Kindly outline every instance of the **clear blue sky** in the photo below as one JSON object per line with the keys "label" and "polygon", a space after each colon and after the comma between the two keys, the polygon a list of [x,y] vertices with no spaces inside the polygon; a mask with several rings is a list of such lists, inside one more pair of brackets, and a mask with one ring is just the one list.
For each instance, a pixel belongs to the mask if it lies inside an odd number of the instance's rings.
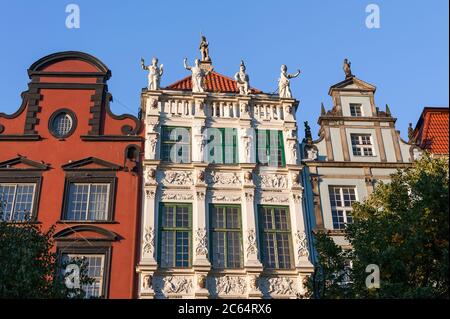
{"label": "clear blue sky", "polygon": [[[1,0],[0,25],[2,71],[0,75],[0,87],[1,93],[0,112],[12,113],[20,106],[20,92],[26,90],[28,81],[26,70],[35,61],[45,55],[59,51],[74,50],[87,52],[101,59],[113,72],[109,87],[115,99],[112,107],[115,113],[138,112],[140,89],[146,85],[146,75],[139,65],[141,55],[148,61],[155,55],[164,63],[166,72],[162,81],[163,87],[188,75],[182,64],[183,57],[188,57],[190,61],[199,55],[198,48],[200,33],[204,32],[210,43],[210,51],[216,71],[231,76],[237,71],[241,59],[245,59],[252,86],[267,92],[274,92],[281,64],[287,64],[291,72],[300,67],[302,71],[301,79],[292,80],[293,95],[301,101],[298,115],[299,122],[310,120],[315,137],[318,129],[316,123],[322,100],[327,108],[331,108],[331,99],[327,94],[329,86],[343,80],[342,61],[346,56],[351,60],[353,73],[360,78],[377,86],[376,104],[383,109],[387,102],[398,119],[397,126],[405,139],[408,122],[416,123],[423,106],[448,106],[449,66],[449,0],[384,0],[260,1],[135,1],[90,1],[86,0],[58,1]],[[371,3],[379,4],[381,12],[381,29],[369,29],[365,27],[366,6]],[[81,10],[81,29],[67,29],[65,7],[71,3],[78,4]]]}

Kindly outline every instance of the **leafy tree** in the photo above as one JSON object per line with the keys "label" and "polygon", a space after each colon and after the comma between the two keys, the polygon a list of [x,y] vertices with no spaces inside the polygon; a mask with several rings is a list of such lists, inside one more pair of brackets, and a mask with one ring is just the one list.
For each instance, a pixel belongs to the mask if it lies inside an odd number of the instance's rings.
{"label": "leafy tree", "polygon": [[92,279],[87,276],[87,268],[85,262],[81,260],[70,261],[70,263],[75,264],[80,268],[80,286],[77,288],[68,288],[65,284],[66,277],[68,280],[72,272],[64,274],[62,271],[69,262],[61,264],[53,250],[54,244],[53,240],[54,226],[45,232],[42,232],[41,227],[34,224],[28,223],[19,224],[0,221],[0,298],[31,298],[35,299],[52,298],[82,298],[85,296],[84,292],[81,288],[82,285],[92,283]]}
{"label": "leafy tree", "polygon": [[[320,234],[315,238],[318,255],[317,271],[309,286],[312,296],[327,298],[448,298],[449,242],[449,201],[448,184],[449,177],[448,158],[434,158],[425,155],[410,168],[398,171],[392,175],[389,183],[379,183],[372,194],[363,202],[355,203],[353,207],[353,224],[349,224],[346,229],[346,236],[352,247],[351,251],[345,252],[335,244],[327,234]],[[378,265],[380,272],[380,289],[367,289],[366,284],[366,267],[371,264]],[[344,270],[342,259],[351,260],[352,268],[347,270],[351,282],[346,285],[339,285],[336,281],[342,279],[335,275]],[[327,287],[321,290],[317,287]]]}

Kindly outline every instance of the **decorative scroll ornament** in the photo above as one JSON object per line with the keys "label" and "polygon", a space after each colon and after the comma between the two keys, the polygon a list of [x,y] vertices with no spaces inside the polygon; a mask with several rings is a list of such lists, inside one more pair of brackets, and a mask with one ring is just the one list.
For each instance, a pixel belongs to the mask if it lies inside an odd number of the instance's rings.
{"label": "decorative scroll ornament", "polygon": [[216,282],[217,292],[218,294],[231,295],[229,294],[238,295],[242,295],[246,292],[247,286],[247,285],[246,281],[244,277],[232,276],[224,276],[222,277],[216,277]]}
{"label": "decorative scroll ornament", "polygon": [[277,196],[267,196],[262,198],[262,201],[268,203],[285,203],[289,202],[289,198]]}
{"label": "decorative scroll ornament", "polygon": [[268,280],[269,286],[269,293],[279,295],[295,295],[294,282],[291,278],[281,277],[283,278],[277,277],[279,278],[271,278]]}
{"label": "decorative scroll ornament", "polygon": [[297,254],[299,259],[303,257],[309,258],[309,253],[307,241],[307,237],[305,232],[303,231],[297,231],[295,235],[297,246]]}
{"label": "decorative scroll ornament", "polygon": [[251,255],[256,255],[257,253],[256,234],[255,230],[251,229],[247,231],[247,248],[246,250],[247,254],[247,258],[248,257]]}
{"label": "decorative scroll ornament", "polygon": [[168,276],[163,279],[164,284],[163,291],[164,293],[169,294],[171,293],[176,294],[184,293],[189,294],[191,291],[193,287],[192,279],[188,277],[180,276]]}
{"label": "decorative scroll ornament", "polygon": [[165,174],[164,182],[167,184],[176,185],[193,185],[192,172],[180,171],[167,171]]}
{"label": "decorative scroll ornament", "polygon": [[237,202],[241,201],[241,196],[236,196],[221,194],[215,194],[212,196],[212,200],[214,201],[229,202]]}
{"label": "decorative scroll ornament", "polygon": [[155,239],[155,233],[152,227],[148,226],[145,230],[144,241],[144,245],[143,249],[144,253],[148,254],[152,254],[154,250]]}
{"label": "decorative scroll ornament", "polygon": [[212,172],[211,177],[211,182],[220,185],[237,186],[241,185],[241,182],[237,173],[228,173]]}
{"label": "decorative scroll ornament", "polygon": [[262,187],[267,188],[287,188],[287,179],[285,175],[271,174],[266,174],[261,176],[261,181]]}
{"label": "decorative scroll ornament", "polygon": [[196,232],[196,239],[197,243],[196,252],[197,256],[207,256],[208,252],[207,245],[207,233],[205,229],[206,228],[199,228]]}

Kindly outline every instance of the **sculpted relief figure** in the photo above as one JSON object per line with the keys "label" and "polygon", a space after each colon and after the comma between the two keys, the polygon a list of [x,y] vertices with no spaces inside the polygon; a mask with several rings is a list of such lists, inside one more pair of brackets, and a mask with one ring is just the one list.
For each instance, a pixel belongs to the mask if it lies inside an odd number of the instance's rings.
{"label": "sculpted relief figure", "polygon": [[239,94],[244,95],[248,95],[250,92],[249,77],[247,73],[246,75],[246,68],[244,62],[245,61],[241,61],[240,67],[240,71],[236,73],[234,77],[237,83],[237,86],[239,90]]}
{"label": "sculpted relief figure", "polygon": [[152,60],[152,64],[147,66],[145,66],[145,62],[143,58],[141,58],[141,66],[143,70],[147,70],[149,71],[148,76],[148,89],[151,90],[158,90],[160,87],[160,80],[163,74],[163,65],[162,63],[159,67],[157,64],[158,64],[158,60],[155,56]]}
{"label": "sculpted relief figure", "polygon": [[280,98],[292,98],[292,93],[290,87],[290,79],[295,78],[299,76],[301,72],[300,70],[297,70],[297,73],[293,74],[288,74],[287,71],[287,66],[283,64],[281,67],[281,72],[280,77],[278,82],[278,86],[279,94]]}
{"label": "sculpted relief figure", "polygon": [[211,71],[207,71],[203,70],[200,66],[200,62],[197,58],[195,61],[195,65],[191,67],[187,63],[187,58],[185,58],[184,61],[184,65],[185,69],[191,71],[192,75],[191,79],[192,81],[192,92],[197,93],[201,93],[205,92],[204,79]]}
{"label": "sculpted relief figure", "polygon": [[199,48],[199,49],[201,52],[201,61],[204,62],[211,62],[211,59],[209,55],[209,44],[205,36],[202,36],[201,38],[201,42]]}

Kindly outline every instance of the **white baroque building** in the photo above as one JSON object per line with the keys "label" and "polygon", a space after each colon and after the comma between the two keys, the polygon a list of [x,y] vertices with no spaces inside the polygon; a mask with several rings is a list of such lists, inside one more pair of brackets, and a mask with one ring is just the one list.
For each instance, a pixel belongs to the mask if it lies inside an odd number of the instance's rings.
{"label": "white baroque building", "polygon": [[305,129],[305,137],[301,146],[305,192],[308,221],[314,231],[325,231],[331,235],[336,243],[347,249],[351,248],[345,237],[345,224],[352,222],[352,202],[363,200],[372,192],[375,184],[379,181],[389,182],[391,174],[400,169],[409,167],[414,160],[420,156],[421,150],[416,145],[403,141],[395,127],[396,118],[393,117],[387,105],[385,111],[381,111],[376,106],[374,98],[376,87],[359,79],[352,75],[348,65],[344,65],[346,79],[332,86],[329,91],[333,105],[331,110],[326,111],[322,103],[321,115],[317,121],[320,126],[319,139],[313,140],[307,122]]}
{"label": "white baroque building", "polygon": [[[264,93],[249,86],[244,63],[233,80],[214,71],[207,51],[202,51],[203,60],[191,68],[185,64],[192,75],[163,89],[143,89],[141,96],[141,110],[146,129],[146,141],[144,165],[144,190],[142,216],[140,257],[137,269],[139,277],[138,298],[299,298],[305,291],[304,280],[313,271],[308,244],[309,231],[306,227],[303,206],[302,168],[300,161],[295,115],[299,102],[293,98]],[[162,75],[155,63],[154,68],[156,76]],[[289,85],[289,80],[284,80],[283,85]]]}

